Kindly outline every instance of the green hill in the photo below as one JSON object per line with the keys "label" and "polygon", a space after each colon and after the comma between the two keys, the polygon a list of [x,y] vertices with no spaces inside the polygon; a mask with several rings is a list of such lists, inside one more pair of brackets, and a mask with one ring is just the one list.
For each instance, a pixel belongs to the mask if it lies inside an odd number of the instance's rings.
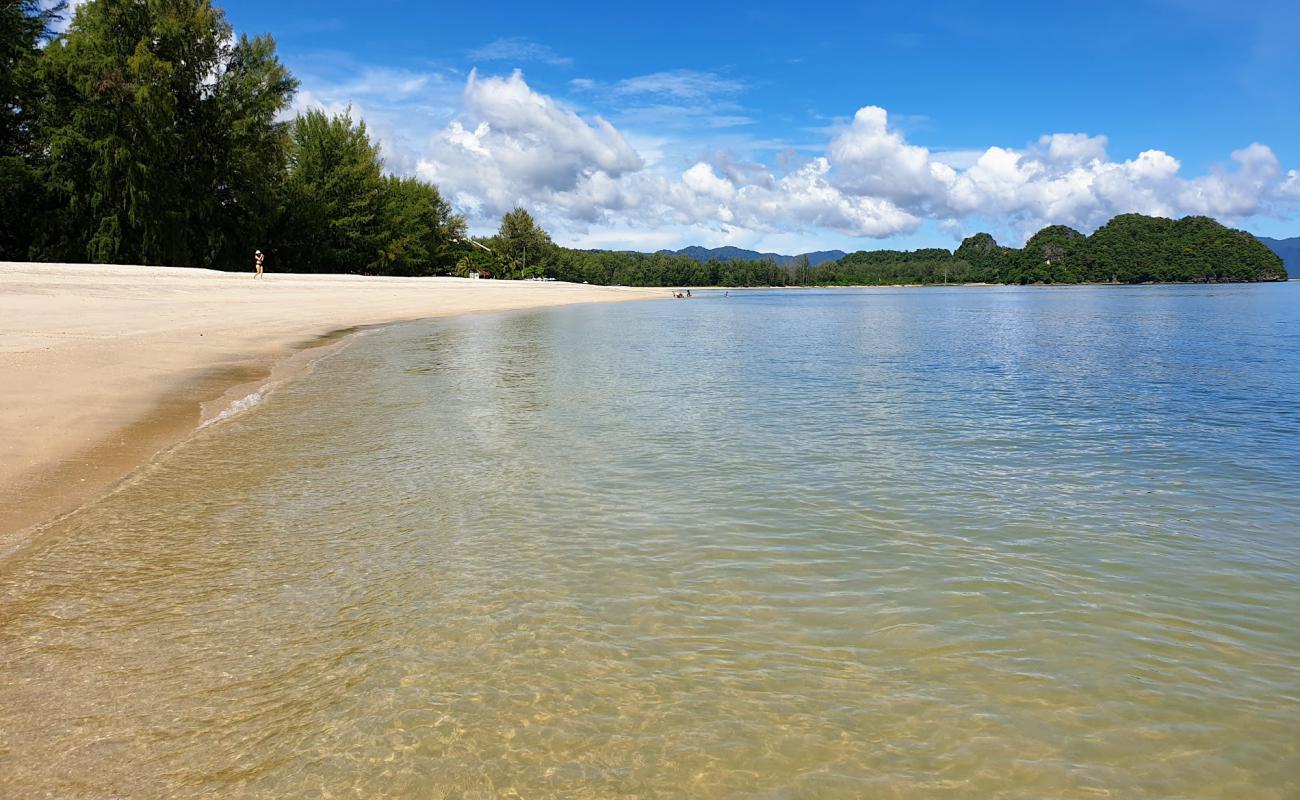
{"label": "green hill", "polygon": [[546,274],[569,280],[649,286],[774,286],[928,284],[977,282],[1011,284],[1130,283],[1163,282],[1246,282],[1286,280],[1287,274],[1281,258],[1249,233],[1228,228],[1207,217],[1187,217],[1177,220],[1124,213],[1088,236],[1060,224],[1042,229],[1018,249],[1000,246],[987,232],[966,238],[955,252],[940,248],[906,251],[888,250],[860,251],[818,264],[809,261],[781,264],[769,259],[720,258],[662,252],[653,254],[607,251],[580,251],[557,248]]}

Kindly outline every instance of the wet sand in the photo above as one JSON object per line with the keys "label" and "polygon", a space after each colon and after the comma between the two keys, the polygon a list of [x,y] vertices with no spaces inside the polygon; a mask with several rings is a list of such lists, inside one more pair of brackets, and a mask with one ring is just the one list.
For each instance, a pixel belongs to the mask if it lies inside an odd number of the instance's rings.
{"label": "wet sand", "polygon": [[451,278],[390,278],[337,275],[270,275],[257,282],[248,274],[159,267],[0,263],[0,518],[0,554],[22,540],[29,529],[80,506],[235,402],[306,367],[340,341],[340,332],[388,322],[478,312],[668,296],[663,291],[549,282],[482,281]]}

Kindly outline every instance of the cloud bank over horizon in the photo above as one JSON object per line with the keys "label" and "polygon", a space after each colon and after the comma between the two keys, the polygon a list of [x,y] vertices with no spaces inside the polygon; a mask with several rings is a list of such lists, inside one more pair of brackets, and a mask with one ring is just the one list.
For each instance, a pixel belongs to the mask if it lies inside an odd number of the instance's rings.
{"label": "cloud bank over horizon", "polygon": [[[745,147],[714,146],[708,136],[672,128],[672,103],[690,103],[678,117],[710,105],[726,114],[726,98],[742,90],[740,81],[705,73],[675,71],[628,78],[604,87],[581,77],[570,82],[593,103],[609,102],[605,113],[537,91],[518,69],[506,75],[483,75],[474,69],[459,88],[446,78],[378,81],[375,85],[306,86],[297,106],[337,110],[350,104],[383,143],[390,169],[433,181],[477,229],[493,228],[502,213],[521,204],[564,240],[584,246],[656,247],[693,243],[814,242],[827,234],[874,241],[913,234],[927,224],[957,239],[995,221],[1001,235],[1021,239],[1047,224],[1065,224],[1088,233],[1120,212],[1165,216],[1208,215],[1237,226],[1252,218],[1290,216],[1300,207],[1300,172],[1285,167],[1266,143],[1251,143],[1228,154],[1224,163],[1200,175],[1186,176],[1176,156],[1154,147],[1127,160],[1112,160],[1105,135],[1071,132],[1048,133],[1023,146],[991,145],[977,151],[939,152],[911,142],[885,108],[866,104],[846,120],[818,130],[822,141],[798,145],[733,139]],[[658,104],[627,110],[614,101],[635,96]],[[667,122],[646,130],[647,107]],[[527,42],[511,41],[496,50],[528,50]],[[411,106],[438,112],[406,113]],[[718,129],[705,121],[696,128]]]}

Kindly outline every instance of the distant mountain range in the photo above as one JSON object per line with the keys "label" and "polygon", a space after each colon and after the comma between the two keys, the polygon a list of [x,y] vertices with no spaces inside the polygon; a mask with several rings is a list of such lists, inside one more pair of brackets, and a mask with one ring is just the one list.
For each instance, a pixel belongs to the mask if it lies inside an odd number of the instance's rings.
{"label": "distant mountain range", "polygon": [[[685,256],[702,263],[714,259],[721,261],[744,260],[770,260],[782,266],[793,264],[800,256],[808,256],[810,267],[843,258],[847,253],[839,250],[817,251],[796,255],[760,252],[731,246],[712,248],[690,246],[677,250],[659,250],[661,254]],[[1282,258],[1289,275],[1294,278],[1300,278],[1300,236],[1284,239],[1256,236],[1258,240]]]}
{"label": "distant mountain range", "polygon": [[816,266],[824,262],[837,260],[845,256],[845,252],[838,250],[818,251],[795,255],[786,255],[774,253],[765,253],[729,246],[720,247],[711,249],[698,246],[692,246],[677,250],[662,250],[657,252],[665,254],[686,256],[701,263],[714,259],[721,261],[744,260],[770,260],[782,266],[793,264],[800,256],[807,256],[810,266]]}
{"label": "distant mountain range", "polygon": [[1283,239],[1276,239],[1268,237],[1259,236],[1255,237],[1283,259],[1284,265],[1290,277],[1295,278],[1300,278],[1300,236]]}

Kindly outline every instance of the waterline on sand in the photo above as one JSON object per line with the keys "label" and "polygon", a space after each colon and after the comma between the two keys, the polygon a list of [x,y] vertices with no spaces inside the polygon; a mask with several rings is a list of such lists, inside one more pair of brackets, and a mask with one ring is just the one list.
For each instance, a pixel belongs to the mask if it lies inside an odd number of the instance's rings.
{"label": "waterline on sand", "polygon": [[287,356],[336,332],[396,321],[518,308],[650,298],[656,294],[645,290],[549,283],[475,281],[447,278],[373,278],[343,275],[277,275],[265,281],[207,270],[130,266],[0,263],[0,358],[5,374],[0,411],[0,548],[24,537],[24,532],[107,491],[126,474],[191,433],[198,425],[257,390]]}

